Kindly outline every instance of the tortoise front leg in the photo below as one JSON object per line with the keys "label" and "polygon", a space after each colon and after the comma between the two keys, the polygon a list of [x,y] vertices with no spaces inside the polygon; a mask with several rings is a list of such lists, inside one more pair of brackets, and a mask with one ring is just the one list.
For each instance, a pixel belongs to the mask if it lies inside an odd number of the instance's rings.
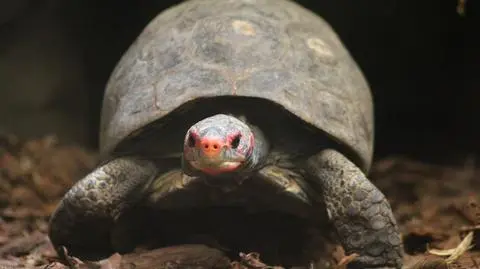
{"label": "tortoise front leg", "polygon": [[312,157],[307,162],[307,170],[316,180],[315,184],[319,184],[323,194],[329,217],[336,230],[347,255],[354,253],[361,255],[349,264],[348,268],[401,268],[403,252],[400,234],[389,203],[381,191],[372,184],[360,169],[339,152],[331,149],[327,149]]}
{"label": "tortoise front leg", "polygon": [[59,248],[66,247],[69,254],[80,258],[93,259],[103,258],[116,250],[114,244],[118,239],[111,236],[115,223],[121,215],[137,203],[142,196],[143,191],[157,174],[157,168],[152,162],[133,158],[119,158],[102,165],[80,180],[67,192],[51,217],[49,229],[49,238],[60,256],[62,252]]}

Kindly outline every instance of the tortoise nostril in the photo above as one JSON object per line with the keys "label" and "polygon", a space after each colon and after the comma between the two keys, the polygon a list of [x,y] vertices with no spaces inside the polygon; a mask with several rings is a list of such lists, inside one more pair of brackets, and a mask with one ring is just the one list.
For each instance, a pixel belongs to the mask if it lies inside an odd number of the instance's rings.
{"label": "tortoise nostril", "polygon": [[217,154],[220,152],[223,145],[221,141],[218,141],[218,139],[207,138],[203,138],[201,142],[201,146],[203,151],[206,152],[213,154]]}

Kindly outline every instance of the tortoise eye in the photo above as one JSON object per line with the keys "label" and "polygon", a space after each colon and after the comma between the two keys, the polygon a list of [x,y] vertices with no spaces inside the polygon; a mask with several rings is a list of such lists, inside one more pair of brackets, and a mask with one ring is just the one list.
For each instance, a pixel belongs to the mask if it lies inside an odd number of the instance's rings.
{"label": "tortoise eye", "polygon": [[238,134],[237,136],[236,134],[231,143],[231,148],[235,149],[238,148],[240,142],[241,136],[241,134]]}
{"label": "tortoise eye", "polygon": [[189,134],[188,141],[187,140],[187,145],[190,147],[194,147],[196,143],[196,140],[193,134]]}

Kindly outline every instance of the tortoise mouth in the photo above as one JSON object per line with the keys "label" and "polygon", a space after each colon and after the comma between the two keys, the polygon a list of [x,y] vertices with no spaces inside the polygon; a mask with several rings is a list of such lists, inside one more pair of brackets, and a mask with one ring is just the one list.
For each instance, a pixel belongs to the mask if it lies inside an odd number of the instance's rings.
{"label": "tortoise mouth", "polygon": [[204,164],[197,161],[190,161],[190,163],[193,167],[202,171],[208,174],[213,175],[221,174],[221,173],[234,171],[238,168],[243,164],[243,160],[242,162],[238,161],[225,161],[209,166],[205,166]]}
{"label": "tortoise mouth", "polygon": [[[259,253],[263,262],[271,265],[294,266],[306,266],[312,261],[326,261],[329,257],[327,249],[332,243],[327,222],[325,218],[326,214],[322,214],[321,205],[315,204],[315,199],[307,199],[297,194],[298,190],[288,185],[275,185],[268,181],[256,179],[249,180],[214,182],[183,176],[183,181],[174,183],[172,179],[179,180],[178,171],[174,171],[158,180],[143,209],[148,210],[147,214],[141,214],[142,218],[134,218],[146,225],[141,225],[142,245],[148,248],[171,246],[182,244],[204,244],[221,250],[233,260],[239,260],[239,253]],[[165,185],[169,186],[168,192]]]}

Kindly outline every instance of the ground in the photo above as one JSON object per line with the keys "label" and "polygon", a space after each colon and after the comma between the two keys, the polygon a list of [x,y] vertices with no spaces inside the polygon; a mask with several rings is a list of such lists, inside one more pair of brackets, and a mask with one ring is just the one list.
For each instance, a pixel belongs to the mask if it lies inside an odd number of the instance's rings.
{"label": "ground", "polygon": [[[21,141],[13,136],[2,136],[0,140],[0,268],[101,268],[105,269],[128,268],[151,268],[154,260],[157,268],[263,268],[283,268],[263,264],[257,253],[239,253],[238,261],[232,261],[222,255],[219,250],[199,245],[186,245],[124,255],[115,254],[108,259],[98,263],[85,262],[67,255],[65,260],[59,259],[50,244],[46,233],[49,216],[63,194],[75,181],[94,167],[96,160],[95,153],[76,146],[62,144],[53,137],[49,137],[28,141]],[[383,191],[390,201],[403,235],[406,254],[405,263],[407,268],[480,268],[480,248],[476,246],[480,241],[480,169],[476,168],[474,159],[466,160],[463,166],[441,166],[423,163],[399,157],[393,157],[375,162],[371,174],[372,181]],[[332,255],[332,260],[337,264],[334,268],[343,268],[354,256],[345,257],[338,246]]]}

